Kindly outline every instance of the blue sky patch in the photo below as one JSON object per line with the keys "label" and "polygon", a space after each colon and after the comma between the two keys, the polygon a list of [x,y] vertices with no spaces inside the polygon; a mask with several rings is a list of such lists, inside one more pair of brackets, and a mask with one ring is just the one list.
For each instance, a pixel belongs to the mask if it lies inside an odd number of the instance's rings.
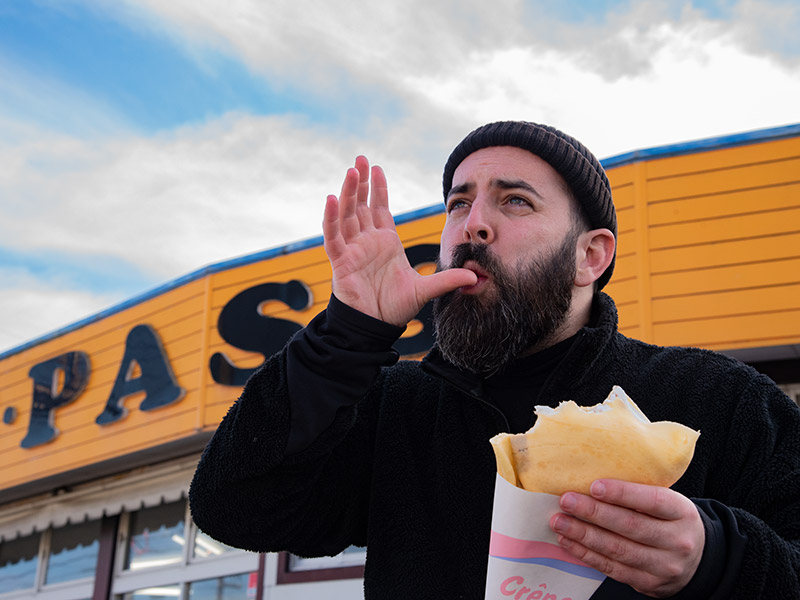
{"label": "blue sky patch", "polygon": [[39,250],[31,252],[22,251],[0,246],[0,264],[2,268],[3,276],[0,280],[0,288],[20,285],[18,279],[24,280],[28,278],[46,282],[51,286],[94,293],[117,295],[124,297],[140,293],[149,289],[160,283],[159,279],[149,276],[136,266],[122,259],[110,256],[70,253],[62,250],[54,251]]}
{"label": "blue sky patch", "polygon": [[[62,94],[71,96],[72,103],[81,104],[81,96],[137,129],[155,131],[212,119],[232,110],[261,115],[296,113],[313,122],[347,121],[351,125],[350,115],[339,113],[343,109],[358,115],[358,107],[341,101],[331,105],[324,99],[284,84],[272,85],[236,58],[209,47],[186,49],[180,40],[170,38],[164,33],[142,27],[140,22],[127,26],[119,20],[79,4],[42,4],[28,0],[4,0],[0,10],[0,63],[12,64],[18,71],[43,80],[63,82]],[[0,100],[0,110],[25,113],[49,127],[46,105],[60,102],[58,98],[40,98],[59,86],[43,85],[35,92],[39,97],[31,104],[30,94],[17,93],[17,102]],[[66,129],[70,129],[69,116],[65,114],[60,117]],[[382,103],[385,110],[397,112],[386,103]],[[29,106],[40,102],[38,110]]]}
{"label": "blue sky patch", "polygon": [[[534,11],[541,10],[568,23],[599,23],[605,21],[610,12],[621,14],[629,11],[636,2],[628,0],[539,0],[528,8]],[[736,2],[732,0],[692,0],[691,4],[693,8],[700,11],[710,18],[720,19],[729,17],[733,6]],[[675,19],[679,18],[683,8],[687,3],[682,0],[668,4],[670,16]]]}

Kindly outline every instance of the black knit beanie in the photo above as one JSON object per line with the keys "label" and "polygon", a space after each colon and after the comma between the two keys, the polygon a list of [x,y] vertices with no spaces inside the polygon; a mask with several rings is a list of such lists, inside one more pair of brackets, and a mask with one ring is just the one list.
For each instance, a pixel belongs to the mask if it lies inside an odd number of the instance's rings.
{"label": "black knit beanie", "polygon": [[[602,166],[592,153],[579,141],[551,126],[519,121],[507,121],[486,124],[469,133],[452,152],[445,166],[443,176],[443,190],[445,201],[452,187],[452,181],[455,170],[467,156],[480,149],[499,146],[512,146],[526,150],[543,159],[560,174],[569,186],[582,208],[592,228],[607,228],[617,237],[617,221],[609,181]],[[615,255],[610,265],[597,281],[597,289],[602,289],[611,277],[615,263]]]}

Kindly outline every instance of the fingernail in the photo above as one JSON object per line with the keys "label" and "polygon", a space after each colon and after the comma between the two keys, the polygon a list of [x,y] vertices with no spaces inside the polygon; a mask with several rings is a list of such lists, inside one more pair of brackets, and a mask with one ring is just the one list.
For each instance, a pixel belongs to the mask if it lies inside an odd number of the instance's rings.
{"label": "fingernail", "polygon": [[594,497],[601,497],[605,495],[606,491],[606,487],[604,483],[600,481],[595,481],[591,486],[591,492]]}
{"label": "fingernail", "polygon": [[571,511],[575,508],[576,504],[576,497],[572,494],[568,493],[563,495],[560,502],[560,506],[567,511]]}
{"label": "fingernail", "polygon": [[564,532],[567,530],[568,526],[567,518],[561,515],[556,515],[553,521],[553,525],[552,526],[554,531],[559,532]]}

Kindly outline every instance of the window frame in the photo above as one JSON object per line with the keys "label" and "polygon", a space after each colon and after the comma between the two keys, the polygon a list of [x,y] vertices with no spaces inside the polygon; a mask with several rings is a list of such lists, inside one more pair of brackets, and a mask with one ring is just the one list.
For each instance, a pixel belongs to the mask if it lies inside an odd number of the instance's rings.
{"label": "window frame", "polygon": [[290,553],[282,552],[278,554],[277,576],[276,581],[277,585],[351,579],[364,579],[365,561],[358,565],[328,566],[317,568],[292,569],[292,559]]}
{"label": "window frame", "polygon": [[[37,561],[33,587],[25,588],[8,592],[0,592],[0,600],[17,600],[34,598],[36,600],[80,600],[93,597],[97,570],[100,560],[99,549],[94,575],[68,581],[45,584],[46,571],[48,567],[53,529],[58,529],[51,526],[43,531],[30,533],[39,537]],[[97,542],[101,543],[102,537],[102,519],[101,521],[101,532]],[[88,518],[85,522],[92,520]]]}
{"label": "window frame", "polygon": [[188,585],[193,582],[246,573],[259,572],[258,577],[263,579],[263,568],[259,571],[260,555],[237,549],[219,556],[203,557],[192,557],[195,537],[199,530],[192,520],[187,501],[183,497],[184,509],[184,541],[181,560],[167,565],[144,568],[136,570],[124,569],[127,548],[130,538],[130,524],[132,511],[124,511],[119,517],[119,523],[116,538],[116,545],[109,597],[120,598],[125,594],[148,588],[170,585],[179,585],[182,600],[188,600]]}

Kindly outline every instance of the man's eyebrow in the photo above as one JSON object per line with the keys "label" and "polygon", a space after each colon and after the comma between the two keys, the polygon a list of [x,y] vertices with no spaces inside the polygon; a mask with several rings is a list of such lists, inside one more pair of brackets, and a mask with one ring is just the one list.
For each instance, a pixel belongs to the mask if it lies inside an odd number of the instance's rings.
{"label": "man's eyebrow", "polygon": [[455,194],[460,194],[468,192],[475,187],[475,183],[464,183],[458,185],[451,188],[447,195],[447,198]]}
{"label": "man's eyebrow", "polygon": [[493,187],[507,190],[514,189],[520,189],[528,191],[540,199],[544,199],[544,197],[530,184],[523,180],[494,179],[491,183]]}

